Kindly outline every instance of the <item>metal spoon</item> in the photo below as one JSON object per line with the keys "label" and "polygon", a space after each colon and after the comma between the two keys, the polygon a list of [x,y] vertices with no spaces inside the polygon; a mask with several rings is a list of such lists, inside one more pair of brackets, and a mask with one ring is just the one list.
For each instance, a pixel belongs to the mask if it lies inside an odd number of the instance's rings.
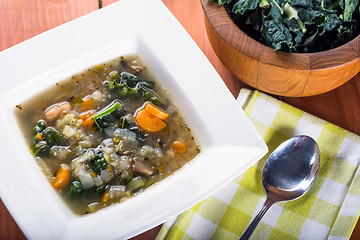
{"label": "metal spoon", "polygon": [[262,173],[262,183],[267,195],[267,198],[262,208],[243,234],[239,240],[249,239],[251,235],[261,219],[267,211],[275,202],[282,201],[289,201],[300,197],[310,188],[316,177],[320,166],[320,152],[317,143],[310,136],[301,135],[292,138],[284,142],[274,150],[267,160]]}

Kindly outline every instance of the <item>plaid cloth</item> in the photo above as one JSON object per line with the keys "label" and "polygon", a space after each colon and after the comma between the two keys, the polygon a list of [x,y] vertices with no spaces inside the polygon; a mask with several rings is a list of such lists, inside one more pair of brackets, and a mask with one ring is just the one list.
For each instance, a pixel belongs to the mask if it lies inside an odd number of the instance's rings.
{"label": "plaid cloth", "polygon": [[292,136],[303,134],[313,137],[318,143],[321,153],[321,163],[318,176],[310,190],[302,197],[293,201],[276,203],[267,212],[253,233],[251,239],[349,239],[359,217],[360,197],[360,172],[359,168],[360,148],[360,137],[341,128],[302,111],[258,91],[253,91],[242,89],[238,99],[243,108],[269,147],[269,153],[262,159],[219,191],[180,215],[164,224],[156,240],[167,239],[238,239],[256,215],[265,201],[266,196],[262,186],[261,177],[263,166],[270,153],[280,144]]}

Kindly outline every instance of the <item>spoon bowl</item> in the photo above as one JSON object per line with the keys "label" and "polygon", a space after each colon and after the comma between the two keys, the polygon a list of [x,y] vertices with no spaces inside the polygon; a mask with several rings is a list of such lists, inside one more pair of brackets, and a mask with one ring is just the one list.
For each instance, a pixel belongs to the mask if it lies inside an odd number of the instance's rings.
{"label": "spoon bowl", "polygon": [[317,175],[320,164],[320,151],[315,141],[311,138],[307,136],[296,136],[284,142],[277,148],[274,151],[269,157],[263,169],[262,176],[262,182],[265,190],[269,198],[274,201],[284,201],[293,200],[303,195],[311,186]]}
{"label": "spoon bowl", "polygon": [[308,136],[304,135],[296,136],[284,142],[273,151],[265,163],[262,173],[262,183],[267,195],[267,198],[262,208],[244,233],[240,239],[248,239],[265,213],[275,202],[282,201],[288,201],[297,199],[307,192],[312,185],[317,175],[320,165],[320,150],[315,140]]}

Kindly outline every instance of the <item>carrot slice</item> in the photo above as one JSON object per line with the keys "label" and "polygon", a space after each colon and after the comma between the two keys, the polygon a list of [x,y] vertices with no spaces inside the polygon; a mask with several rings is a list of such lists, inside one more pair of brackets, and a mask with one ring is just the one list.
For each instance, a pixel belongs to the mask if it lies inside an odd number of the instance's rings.
{"label": "carrot slice", "polygon": [[82,112],[80,115],[80,119],[85,120],[92,117],[94,115],[95,111],[96,110],[94,110],[90,111]]}
{"label": "carrot slice", "polygon": [[39,140],[42,140],[42,137],[40,133],[37,133],[35,137]]}
{"label": "carrot slice", "polygon": [[105,203],[109,201],[109,188],[107,188],[103,196],[102,197],[102,201]]}
{"label": "carrot slice", "polygon": [[145,105],[144,109],[148,112],[150,113],[156,117],[160,118],[161,120],[165,120],[167,119],[169,115],[165,112],[156,106],[149,102],[148,101]]}
{"label": "carrot slice", "polygon": [[80,112],[82,112],[95,109],[95,103],[91,97],[87,97],[81,104],[80,108]]}
{"label": "carrot slice", "polygon": [[92,128],[94,124],[94,120],[90,117],[88,118],[82,122],[82,124],[85,128],[90,129]]}
{"label": "carrot slice", "polygon": [[171,144],[171,148],[178,152],[181,156],[182,155],[186,152],[187,149],[185,143],[184,143],[180,141],[175,141]]}
{"label": "carrot slice", "polygon": [[52,186],[54,187],[54,188],[59,190],[64,188],[69,184],[70,180],[70,168],[65,164],[60,164],[60,165],[57,171],[56,178]]}
{"label": "carrot slice", "polygon": [[143,109],[139,109],[136,114],[136,118],[135,116],[136,121],[139,126],[139,127],[148,132],[157,132],[165,128],[167,125],[166,123],[157,117],[156,117],[145,110]]}
{"label": "carrot slice", "polygon": [[92,178],[95,178],[97,176],[95,172],[94,171],[90,171],[90,174]]}
{"label": "carrot slice", "polygon": [[83,120],[82,124],[85,128],[90,129],[92,128],[94,124],[94,120],[92,119],[92,115],[93,116],[95,111],[89,111],[81,113],[80,118],[81,119]]}

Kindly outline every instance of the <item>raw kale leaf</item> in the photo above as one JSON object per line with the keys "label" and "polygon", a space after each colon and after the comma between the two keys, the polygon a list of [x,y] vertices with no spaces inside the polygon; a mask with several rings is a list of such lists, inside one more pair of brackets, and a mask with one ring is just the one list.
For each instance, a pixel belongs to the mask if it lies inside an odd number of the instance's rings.
{"label": "raw kale leaf", "polygon": [[234,5],[232,10],[234,13],[238,13],[242,15],[248,10],[254,10],[257,6],[260,0],[238,0]]}
{"label": "raw kale leaf", "polygon": [[339,46],[353,39],[360,34],[360,25],[358,22],[360,18],[360,7],[359,0],[253,0],[216,0],[221,5],[223,5],[234,22],[245,32],[251,37],[277,50],[292,52],[313,52],[331,49]]}
{"label": "raw kale leaf", "polygon": [[[359,2],[359,0],[344,0],[345,5],[344,6],[344,21],[351,22],[352,20],[353,14],[358,6]],[[359,12],[359,9],[358,10]]]}
{"label": "raw kale leaf", "polygon": [[[231,1],[232,0],[218,0],[218,4],[221,5],[229,4]],[[215,0],[214,0],[212,1],[217,1]]]}
{"label": "raw kale leaf", "polygon": [[327,16],[324,22],[324,25],[325,31],[330,31],[334,30],[334,29],[342,24],[342,20],[335,14],[331,14]]}
{"label": "raw kale leaf", "polygon": [[270,43],[274,50],[287,49],[287,47],[290,51],[295,48],[294,47],[292,41],[292,36],[287,28],[279,21],[273,20],[271,20],[264,22],[264,35],[269,45]]}
{"label": "raw kale leaf", "polygon": [[292,6],[298,8],[298,7],[305,8],[313,8],[313,1],[311,0],[292,0],[294,1],[289,1],[291,5]]}

